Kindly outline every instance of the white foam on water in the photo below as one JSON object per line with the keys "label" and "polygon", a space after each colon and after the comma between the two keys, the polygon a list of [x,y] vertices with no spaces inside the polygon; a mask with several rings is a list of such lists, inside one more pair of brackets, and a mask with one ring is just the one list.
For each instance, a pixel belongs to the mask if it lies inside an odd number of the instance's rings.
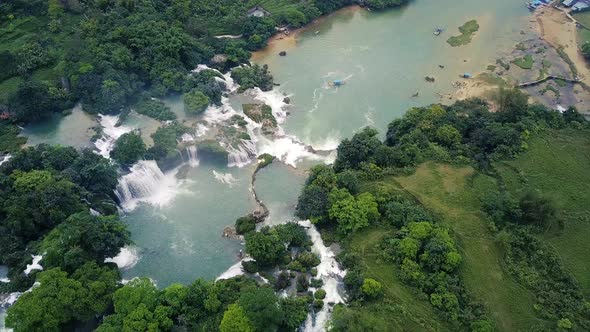
{"label": "white foam on water", "polygon": [[43,258],[42,255],[31,255],[32,259],[33,259],[31,264],[27,264],[25,271],[24,269],[24,274],[27,275],[28,275],[34,270],[43,270],[43,268],[39,263],[42,259]]}
{"label": "white foam on water", "polygon": [[[227,147],[228,155],[228,167],[243,167],[251,163],[253,159],[257,156],[258,152],[256,145],[254,140],[242,140],[237,148],[231,147]],[[250,137],[255,137],[254,135]],[[259,138],[256,138],[257,141]]]}
{"label": "white foam on water", "polygon": [[116,190],[116,194],[120,201],[122,206],[125,211],[131,211],[135,209],[139,203],[147,203],[154,206],[163,207],[169,204],[175,196],[181,192],[181,183],[176,177],[176,173],[178,172],[178,168],[166,173],[162,172],[155,161],[151,160],[142,160],[133,165],[129,173],[119,178],[119,182]]}
{"label": "white foam on water", "polygon": [[10,279],[5,277],[4,278],[0,278],[0,282],[5,283],[9,283],[10,281]]}
{"label": "white foam on water", "polygon": [[110,158],[110,153],[114,146],[115,141],[122,135],[131,131],[132,131],[132,128],[125,126],[116,126],[119,120],[119,116],[105,115],[99,114],[100,124],[102,127],[103,136],[99,139],[95,141],[95,146],[97,149],[99,154],[108,159]]}
{"label": "white foam on water", "polygon": [[110,258],[106,258],[104,262],[106,263],[111,262],[117,264],[118,268],[123,270],[131,268],[136,265],[140,258],[138,250],[136,247],[128,246],[122,248],[117,256]]}
{"label": "white foam on water", "polygon": [[248,257],[245,258],[239,261],[230,267],[216,279],[216,281],[230,279],[237,276],[245,274],[245,272],[243,268],[242,262],[250,261],[254,259]]}
{"label": "white foam on water", "polygon": [[[281,124],[285,122],[287,117],[287,112],[285,109],[289,105],[284,102],[285,97],[290,97],[293,95],[284,95],[279,89],[275,89],[268,91],[263,91],[258,88],[253,88],[250,93],[251,93],[254,99],[259,101],[271,107],[273,115],[276,119],[278,124]],[[282,128],[278,127],[282,130],[279,135],[283,134]]]}
{"label": "white foam on water", "polygon": [[227,121],[231,119],[232,116],[238,114],[235,110],[230,104],[228,97],[223,96],[221,99],[221,106],[215,105],[209,105],[203,114],[203,119],[210,124],[222,124]]}
{"label": "white foam on water", "polygon": [[10,293],[4,298],[0,302],[0,308],[6,308],[14,304],[23,293],[21,292],[12,292],[14,293]]}
{"label": "white foam on water", "polygon": [[197,146],[193,145],[189,145],[191,146],[186,147],[186,151],[188,158],[188,163],[191,167],[195,167],[199,166],[200,162],[198,158],[198,155]]}
{"label": "white foam on water", "polygon": [[209,129],[210,128],[201,123],[198,123],[196,126],[196,135],[197,137],[201,137],[205,135]]}
{"label": "white foam on water", "polygon": [[[133,277],[135,278],[127,279],[122,278],[121,280],[121,284],[124,285],[125,285],[132,281],[139,279],[141,277]],[[157,287],[157,281],[151,278],[148,278],[151,283],[155,286]]]}
{"label": "white foam on water", "polygon": [[181,137],[181,142],[193,142],[195,141],[195,137],[192,135],[188,133],[184,133]]}
{"label": "white foam on water", "polygon": [[267,153],[274,156],[282,162],[293,167],[297,167],[297,163],[303,159],[322,160],[323,157],[311,152],[308,147],[291,136],[285,136],[275,139],[268,139],[264,137],[260,140],[258,150],[260,154]]}
{"label": "white foam on water", "polygon": [[233,186],[238,180],[230,173],[223,173],[213,170],[212,172],[216,180],[217,180],[222,183],[229,185],[229,187],[233,187]]}
{"label": "white foam on water", "polygon": [[306,321],[304,325],[304,331],[309,332],[318,332],[326,330],[326,324],[330,318],[332,308],[328,303],[345,303],[340,290],[346,271],[341,269],[331,249],[325,246],[317,229],[309,220],[305,220],[298,223],[307,229],[306,230],[312,242],[312,252],[319,255],[321,263],[317,267],[317,277],[323,281],[322,289],[326,290],[326,296],[324,300],[325,305],[318,313],[309,313]]}
{"label": "white foam on water", "polygon": [[12,158],[12,155],[8,154],[5,155],[1,157],[0,158],[3,158],[1,159],[0,160],[0,166],[8,161]]}
{"label": "white foam on water", "polygon": [[196,70],[195,68],[192,72],[198,73],[204,70],[211,70],[217,73],[223,77],[223,79],[218,77],[216,77],[216,81],[217,80],[225,85],[227,91],[231,93],[236,92],[239,87],[235,82],[231,76],[231,70],[229,71],[225,74],[222,73],[218,70],[214,68],[211,68],[206,65],[202,64],[198,64]]}

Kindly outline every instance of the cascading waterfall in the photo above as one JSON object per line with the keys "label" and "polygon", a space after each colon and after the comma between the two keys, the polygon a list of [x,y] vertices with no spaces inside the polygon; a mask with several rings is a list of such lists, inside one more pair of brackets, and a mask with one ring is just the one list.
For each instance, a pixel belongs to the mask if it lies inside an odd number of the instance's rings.
{"label": "cascading waterfall", "polygon": [[116,194],[124,210],[131,211],[141,202],[145,202],[155,206],[163,206],[169,203],[174,196],[178,193],[180,184],[176,177],[177,169],[165,174],[160,169],[155,161],[151,160],[142,160],[133,165],[129,173],[121,177],[117,186]]}
{"label": "cascading waterfall", "polygon": [[8,155],[0,156],[0,166],[10,160],[12,156],[10,154],[6,154]]}
{"label": "cascading waterfall", "polygon": [[238,148],[228,148],[228,167],[242,167],[250,163],[253,158],[257,156],[257,151],[255,143],[252,141],[246,140],[242,140]]}
{"label": "cascading waterfall", "polygon": [[115,141],[122,135],[131,131],[133,129],[126,126],[116,126],[119,120],[119,116],[105,115],[99,114],[100,124],[102,127],[102,137],[95,141],[95,146],[97,149],[99,154],[106,158],[110,158],[110,153],[114,146]]}
{"label": "cascading waterfall", "polygon": [[195,167],[199,165],[199,161],[197,151],[197,146],[193,145],[189,146],[186,149],[188,156],[188,162],[191,167]]}
{"label": "cascading waterfall", "polygon": [[122,248],[117,256],[110,258],[106,258],[104,262],[111,262],[117,265],[119,269],[127,269],[131,268],[136,265],[140,258],[137,247],[127,246]]}
{"label": "cascading waterfall", "polygon": [[306,228],[308,234],[312,242],[312,252],[319,255],[321,263],[317,267],[317,277],[323,281],[322,289],[326,290],[326,296],[324,300],[326,304],[318,313],[309,313],[304,326],[304,332],[318,332],[326,330],[326,323],[328,322],[334,304],[340,303],[344,303],[343,295],[343,279],[347,272],[341,269],[335,257],[334,253],[330,248],[326,247],[317,228],[308,220],[304,221],[300,221],[299,224]]}

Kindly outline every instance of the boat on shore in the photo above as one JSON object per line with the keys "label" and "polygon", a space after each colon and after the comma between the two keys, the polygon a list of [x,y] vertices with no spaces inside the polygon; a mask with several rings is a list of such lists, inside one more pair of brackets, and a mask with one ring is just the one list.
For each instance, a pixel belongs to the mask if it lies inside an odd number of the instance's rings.
{"label": "boat on shore", "polygon": [[437,27],[434,31],[434,33],[432,33],[436,36],[438,36],[445,30],[441,27]]}

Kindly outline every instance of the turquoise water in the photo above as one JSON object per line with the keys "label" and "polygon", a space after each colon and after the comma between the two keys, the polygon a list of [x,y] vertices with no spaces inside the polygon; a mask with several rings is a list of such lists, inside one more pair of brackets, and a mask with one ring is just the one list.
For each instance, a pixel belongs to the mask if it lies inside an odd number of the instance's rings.
{"label": "turquoise water", "polygon": [[[337,142],[364,126],[371,125],[383,130],[392,119],[400,116],[410,107],[426,105],[440,100],[438,93],[452,92],[452,84],[464,72],[481,72],[504,51],[510,51],[518,41],[528,37],[519,33],[526,29],[530,15],[524,6],[524,1],[504,0],[443,1],[417,0],[404,8],[377,13],[364,10],[345,9],[313,24],[294,40],[284,39],[254,57],[254,61],[268,64],[282,92],[291,95],[290,115],[283,125],[285,132],[317,147],[335,146]],[[161,287],[174,282],[187,283],[199,277],[215,278],[238,260],[238,251],[243,248],[239,242],[221,237],[224,227],[232,225],[237,218],[255,209],[249,187],[253,164],[242,168],[231,168],[209,165],[202,162],[198,166],[178,171],[182,179],[175,179],[174,172],[157,176],[165,179],[150,185],[150,198],[125,215],[124,220],[129,226],[135,245],[132,251],[136,256],[123,271],[124,277],[149,276]],[[273,224],[292,219],[297,197],[305,178],[305,170],[314,162],[299,162],[297,169],[277,162],[259,172],[256,190],[270,210],[269,223]],[[83,129],[88,127],[86,117],[76,118],[71,116],[44,126],[25,128],[31,144],[42,142],[82,145],[88,138]],[[477,19],[481,27],[471,44],[453,49],[445,42],[448,37],[458,33],[457,28],[470,19]],[[142,126],[145,134],[157,126],[153,123],[139,117],[129,119],[125,125]],[[176,113],[182,115],[181,103],[177,97],[169,101]],[[345,79],[345,85],[337,88],[329,87],[328,82],[336,79]],[[435,37],[432,32],[437,25],[447,29],[440,37]],[[433,84],[423,80],[426,75],[437,77]],[[282,58],[276,54],[281,50],[287,50],[288,55]],[[229,102],[239,106],[240,97],[235,97]],[[411,98],[418,91],[419,97]]]}
{"label": "turquoise water", "polygon": [[27,145],[36,145],[44,143],[55,145],[73,146],[80,149],[93,146],[90,140],[95,133],[92,128],[98,124],[94,116],[88,114],[82,111],[81,106],[76,106],[69,114],[64,116],[60,115],[56,115],[45,121],[29,125],[22,130],[21,135],[27,137]]}
{"label": "turquoise water", "polygon": [[[292,95],[293,106],[292,115],[285,126],[287,130],[313,144],[320,144],[330,137],[341,139],[347,137],[363,126],[371,125],[383,130],[392,118],[401,116],[408,108],[440,101],[438,94],[452,91],[452,82],[460,80],[459,75],[467,72],[474,73],[484,71],[486,66],[494,63],[499,54],[513,49],[516,43],[526,37],[520,34],[521,30],[529,31],[527,24],[531,17],[523,1],[507,0],[469,0],[417,0],[402,9],[377,13],[359,9],[350,9],[339,12],[309,27],[293,41],[288,39],[278,41],[254,58],[256,62],[268,64],[277,82],[281,83],[281,89]],[[459,34],[458,27],[470,19],[476,19],[481,26],[471,44],[460,47],[451,47],[446,41],[450,36]],[[328,87],[327,83],[335,79],[345,79],[345,85],[337,88]],[[432,34],[436,26],[442,26],[445,30],[438,38]],[[430,84],[423,78],[428,75],[434,76],[437,80]],[[277,56],[280,50],[287,50],[287,57]],[[411,98],[418,91],[419,97]]]}

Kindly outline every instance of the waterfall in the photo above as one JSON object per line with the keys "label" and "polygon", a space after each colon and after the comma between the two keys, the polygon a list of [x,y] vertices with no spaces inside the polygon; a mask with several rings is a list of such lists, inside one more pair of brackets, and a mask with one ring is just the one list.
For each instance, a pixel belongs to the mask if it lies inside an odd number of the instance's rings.
{"label": "waterfall", "polygon": [[199,165],[199,161],[197,153],[197,146],[193,145],[186,147],[186,150],[189,158],[188,159],[189,164],[191,167],[195,167]]}
{"label": "waterfall", "polygon": [[31,255],[32,259],[32,263],[31,264],[27,264],[25,271],[24,269],[24,274],[26,275],[30,274],[33,270],[43,270],[43,268],[39,263],[42,259],[43,258],[42,255]]}
{"label": "waterfall", "polygon": [[325,325],[329,320],[333,306],[332,304],[341,303],[345,302],[342,296],[343,288],[343,279],[347,272],[340,268],[331,249],[325,246],[318,230],[309,220],[304,221],[300,221],[299,224],[305,227],[312,242],[312,251],[320,256],[321,263],[317,267],[317,277],[323,281],[322,289],[326,290],[326,296],[324,300],[325,305],[318,313],[309,313],[304,326],[304,332],[318,332],[326,330]]}
{"label": "waterfall", "polygon": [[145,202],[157,206],[163,206],[170,202],[173,197],[179,192],[179,183],[175,176],[177,169],[165,174],[160,169],[155,161],[151,160],[143,160],[138,162],[130,169],[130,173],[120,177],[116,190],[116,194],[119,199],[124,210],[131,211],[141,202]]}
{"label": "waterfall", "polygon": [[199,166],[200,160],[199,162],[197,148],[195,145],[189,145],[191,146],[187,146],[184,150],[178,152],[183,162],[188,164],[192,167],[196,167]]}
{"label": "waterfall", "polygon": [[127,269],[131,268],[136,265],[140,258],[136,247],[127,246],[122,248],[117,256],[110,258],[106,258],[104,262],[112,262],[117,265],[119,269]]}
{"label": "waterfall", "polygon": [[251,261],[252,259],[253,258],[246,257],[233,265],[229,268],[216,279],[216,281],[230,279],[237,276],[245,274],[242,263],[243,262]]}
{"label": "waterfall", "polygon": [[12,156],[10,154],[6,154],[8,155],[0,156],[0,166],[11,159]]}
{"label": "waterfall", "polygon": [[119,120],[119,116],[105,115],[99,114],[100,124],[102,128],[102,132],[103,134],[101,138],[95,141],[95,146],[97,149],[99,154],[106,158],[110,158],[110,153],[114,146],[115,141],[122,135],[133,130],[131,128],[124,126],[116,126]]}
{"label": "waterfall", "polygon": [[242,140],[238,148],[228,148],[228,167],[242,167],[250,163],[253,158],[257,156],[257,150],[254,141]]}

